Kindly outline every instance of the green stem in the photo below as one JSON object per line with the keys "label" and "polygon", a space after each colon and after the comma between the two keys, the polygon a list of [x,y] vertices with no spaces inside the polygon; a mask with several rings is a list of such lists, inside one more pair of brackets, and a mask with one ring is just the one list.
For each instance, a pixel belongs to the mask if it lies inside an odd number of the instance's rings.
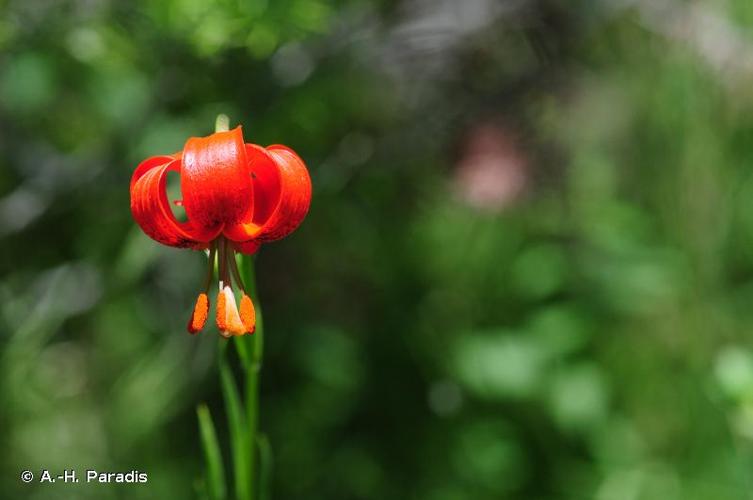
{"label": "green stem", "polygon": [[[263,353],[263,320],[255,280],[254,263],[251,257],[241,257],[241,262],[246,291],[254,302],[256,314],[256,330],[254,334],[234,337],[234,341],[241,363],[241,367],[245,380],[245,396],[242,411],[238,405],[228,359],[229,351],[225,340],[221,341],[219,356],[223,391],[230,421],[232,445],[235,468],[235,487],[237,500],[257,500],[261,494],[260,482],[263,475],[258,466],[257,453],[259,410],[259,387]],[[219,245],[220,263],[223,258],[230,259],[236,258],[228,250],[226,242],[221,240]],[[228,260],[222,267],[221,275],[227,277],[238,262]],[[245,424],[245,432],[237,427]]]}
{"label": "green stem", "polygon": [[221,132],[229,130],[229,117],[224,114],[220,114],[216,117],[215,126],[215,132]]}
{"label": "green stem", "polygon": [[[234,337],[234,342],[240,359],[245,381],[245,396],[242,410],[230,368],[226,340],[221,340],[219,356],[221,377],[233,442],[236,482],[236,497],[240,500],[258,500],[262,492],[261,481],[266,474],[259,469],[263,467],[269,470],[269,447],[265,446],[267,460],[257,461],[257,449],[262,449],[256,444],[267,443],[258,433],[260,372],[263,358],[263,337],[264,331],[261,307],[256,286],[253,257],[241,257],[241,272],[237,267],[234,253],[225,239],[220,236],[217,249],[220,280],[230,286],[231,274],[241,289],[250,296],[254,304],[256,319],[256,329],[254,334]],[[225,115],[218,115],[215,126],[215,132],[225,131],[229,130],[229,118]],[[245,433],[240,427],[245,424]]]}
{"label": "green stem", "polygon": [[[254,262],[253,257],[242,257],[242,266],[247,292],[254,303],[256,315],[256,331],[250,338],[246,337],[250,342],[250,355],[249,363],[244,366],[246,381],[246,410],[248,430],[248,445],[251,449],[250,470],[252,480],[257,481],[262,476],[257,469],[257,448],[259,412],[258,406],[259,396],[260,371],[262,366],[263,354],[263,338],[264,332],[262,312],[256,285]],[[254,484],[252,490],[252,498],[257,498],[259,494],[258,484]]]}

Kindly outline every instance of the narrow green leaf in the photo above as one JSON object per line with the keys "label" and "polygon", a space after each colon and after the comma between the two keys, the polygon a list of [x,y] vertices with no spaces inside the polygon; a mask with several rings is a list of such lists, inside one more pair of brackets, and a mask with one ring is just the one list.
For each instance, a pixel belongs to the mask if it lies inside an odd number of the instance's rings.
{"label": "narrow green leaf", "polygon": [[260,433],[257,437],[257,444],[259,456],[260,500],[270,500],[271,481],[273,464],[273,457],[270,442],[265,434]]}
{"label": "narrow green leaf", "polygon": [[252,351],[253,345],[250,343],[253,341],[252,336],[246,335],[236,336],[235,335],[234,340],[239,358],[244,369],[245,370],[249,369],[252,363]]}
{"label": "narrow green leaf", "polygon": [[200,477],[195,480],[194,487],[195,492],[198,500],[211,500],[208,491],[207,485],[206,478]]}
{"label": "narrow green leaf", "polygon": [[237,500],[251,500],[251,476],[250,455],[253,451],[249,445],[249,438],[246,426],[247,420],[241,402],[237,387],[227,360],[227,350],[223,349],[220,355],[220,371],[221,383],[229,427],[234,470],[235,492]]}
{"label": "narrow green leaf", "polygon": [[210,411],[205,404],[200,404],[197,408],[197,412],[200,430],[201,440],[203,450],[206,464],[206,473],[207,491],[211,500],[226,500],[226,495],[225,476],[220,449]]}

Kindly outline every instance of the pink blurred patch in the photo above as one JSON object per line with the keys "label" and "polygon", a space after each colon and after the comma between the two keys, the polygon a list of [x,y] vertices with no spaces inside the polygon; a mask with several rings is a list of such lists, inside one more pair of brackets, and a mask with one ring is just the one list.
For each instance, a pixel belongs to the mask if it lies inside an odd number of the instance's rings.
{"label": "pink blurred patch", "polygon": [[528,160],[523,152],[513,131],[506,127],[496,124],[484,123],[474,126],[468,133],[461,147],[461,154],[457,163],[453,182],[456,193],[467,204],[478,209],[491,212],[498,212],[514,204],[521,196],[528,182]]}

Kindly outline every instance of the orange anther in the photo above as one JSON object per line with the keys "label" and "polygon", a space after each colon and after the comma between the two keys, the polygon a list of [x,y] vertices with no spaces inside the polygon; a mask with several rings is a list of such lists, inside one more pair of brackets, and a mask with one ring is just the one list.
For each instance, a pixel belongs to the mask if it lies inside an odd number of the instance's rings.
{"label": "orange anther", "polygon": [[256,323],[255,310],[252,300],[244,293],[242,296],[240,304],[240,318],[247,332],[253,334],[255,330]]}
{"label": "orange anther", "polygon": [[190,319],[187,326],[188,332],[192,334],[195,334],[203,328],[207,319],[209,308],[209,302],[208,297],[205,293],[201,293],[197,299]]}
{"label": "orange anther", "polygon": [[217,326],[221,333],[225,332],[227,328],[226,325],[226,297],[223,290],[220,290],[217,295],[216,316],[216,322]]}

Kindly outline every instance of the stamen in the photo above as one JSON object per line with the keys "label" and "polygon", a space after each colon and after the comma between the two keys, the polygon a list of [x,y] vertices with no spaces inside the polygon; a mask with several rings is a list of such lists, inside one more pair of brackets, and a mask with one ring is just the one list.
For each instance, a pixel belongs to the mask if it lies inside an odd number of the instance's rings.
{"label": "stamen", "polygon": [[219,330],[222,335],[226,337],[228,336],[226,330],[227,330],[226,319],[226,296],[222,288],[222,282],[220,282],[220,290],[218,291],[216,305],[216,323]]}
{"label": "stamen", "polygon": [[227,262],[226,251],[225,238],[221,236],[217,239],[218,255],[218,268],[220,284],[219,290],[222,290],[223,286],[223,282],[227,284],[229,282],[229,278],[227,275]]}
{"label": "stamen", "polygon": [[204,293],[207,293],[211,284],[214,275],[215,257],[217,249],[216,244],[212,242],[209,249],[208,258],[208,264],[207,273],[204,284]]}
{"label": "stamen", "polygon": [[225,286],[223,290],[225,298],[225,329],[229,332],[235,335],[242,335],[246,332],[246,328],[239,315],[234,294],[229,286]]}
{"label": "stamen", "polygon": [[240,318],[247,332],[251,334],[255,332],[256,321],[255,314],[255,309],[252,301],[249,296],[243,293],[240,304]]}
{"label": "stamen", "polygon": [[188,323],[187,328],[189,333],[195,334],[202,330],[206,322],[209,309],[209,301],[206,293],[200,293],[194,307],[192,315]]}
{"label": "stamen", "polygon": [[190,319],[187,326],[188,333],[195,334],[202,330],[206,322],[209,311],[209,307],[208,290],[213,276],[216,251],[216,246],[212,243],[208,251],[208,266],[206,279],[204,285],[204,291],[198,296]]}
{"label": "stamen", "polygon": [[232,275],[233,279],[244,295],[247,293],[240,275],[235,257],[235,253],[234,249],[230,248],[227,257],[229,270]]}

